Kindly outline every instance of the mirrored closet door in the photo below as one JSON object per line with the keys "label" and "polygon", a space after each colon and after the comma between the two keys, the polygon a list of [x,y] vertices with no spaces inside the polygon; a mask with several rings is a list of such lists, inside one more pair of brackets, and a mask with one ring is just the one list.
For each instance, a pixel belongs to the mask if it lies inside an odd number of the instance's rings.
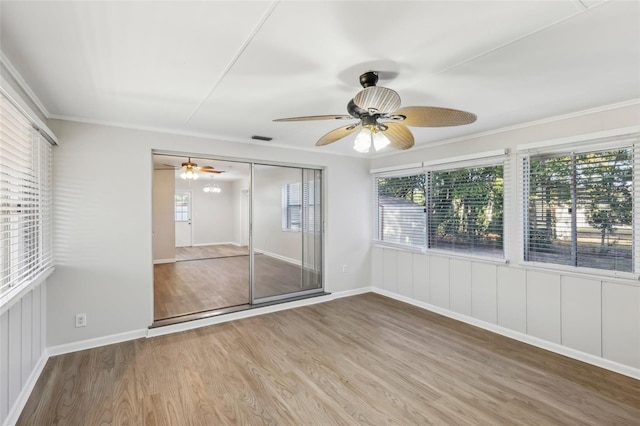
{"label": "mirrored closet door", "polygon": [[225,310],[250,308],[255,305],[322,292],[322,171],[318,169],[252,163],[239,160],[220,159],[169,153],[154,153],[153,204],[154,316],[154,324],[161,324],[166,321],[194,319],[197,315],[208,315]]}

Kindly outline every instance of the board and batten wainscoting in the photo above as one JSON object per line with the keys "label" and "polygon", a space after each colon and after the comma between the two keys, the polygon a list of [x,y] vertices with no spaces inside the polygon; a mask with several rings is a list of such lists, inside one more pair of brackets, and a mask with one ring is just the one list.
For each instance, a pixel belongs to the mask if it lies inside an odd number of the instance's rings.
{"label": "board and batten wainscoting", "polygon": [[428,254],[378,245],[372,247],[372,275],[374,291],[379,293],[530,344],[632,377],[640,380],[640,285],[637,281],[576,274],[570,272],[542,270],[515,265],[436,254]]}
{"label": "board and batten wainscoting", "polygon": [[47,317],[46,313],[47,299],[47,278],[54,271],[51,267],[30,285],[6,303],[0,307],[0,425],[9,425],[15,423],[36,382],[48,359],[48,353],[46,343],[46,331]]}

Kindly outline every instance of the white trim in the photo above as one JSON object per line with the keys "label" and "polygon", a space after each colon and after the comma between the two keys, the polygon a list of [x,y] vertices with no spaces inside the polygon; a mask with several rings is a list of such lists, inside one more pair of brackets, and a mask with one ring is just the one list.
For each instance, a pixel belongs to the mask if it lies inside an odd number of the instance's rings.
{"label": "white trim", "polygon": [[[486,160],[492,158],[496,158],[496,161],[500,161],[501,157],[505,157],[509,153],[508,149],[503,148],[494,150],[486,151],[441,159],[426,161],[419,163],[412,163],[403,165],[386,167],[375,169],[370,169],[370,174],[383,174],[387,177],[387,172],[408,173],[414,170],[417,172],[426,169],[433,169],[434,166],[442,166],[453,165],[463,167],[462,163],[473,163],[486,164]],[[389,173],[390,177],[393,173]]]}
{"label": "white trim", "polygon": [[52,116],[31,88],[23,78],[11,62],[0,48],[0,64],[4,65],[10,75],[16,83],[25,93],[29,98],[36,106],[43,115],[48,119]]}
{"label": "white trim", "polygon": [[153,262],[153,264],[160,264],[175,263],[177,259],[173,258],[171,259],[155,259]]}
{"label": "white trim", "polygon": [[255,308],[207,318],[156,328],[152,328],[148,330],[147,337],[155,337],[209,326],[227,322],[295,308],[323,303],[340,298],[371,292],[371,286],[357,289],[345,291],[314,297],[288,302],[280,303],[259,308]]}
{"label": "white trim", "polygon": [[[552,152],[558,150],[567,150],[567,148],[583,143],[587,143],[591,142],[600,144],[602,139],[613,138],[620,138],[615,143],[625,143],[624,139],[628,138],[630,142],[637,141],[640,130],[640,125],[602,131],[583,134],[549,140],[545,140],[522,144],[516,146],[516,150],[520,153],[527,153],[533,151],[537,151]],[[544,150],[551,147],[552,151]]]}
{"label": "white trim", "polygon": [[52,142],[57,145],[59,145],[59,141],[55,135],[30,107],[19,94],[4,77],[0,75],[0,90],[20,111],[23,114],[31,121],[32,125],[36,127],[50,143]]}
{"label": "white trim", "polygon": [[438,314],[508,337],[558,354],[621,374],[640,380],[640,369],[628,366],[593,355],[550,342],[519,332],[505,328],[495,324],[483,321],[420,301],[393,293],[379,288],[373,288],[373,292],[399,301],[413,305]]}
{"label": "white trim", "polygon": [[48,348],[49,357],[55,356],[103,346],[127,341],[145,337],[147,334],[147,329],[142,329],[140,330],[135,330],[101,337],[78,341],[51,347]]}
{"label": "white trim", "polygon": [[31,373],[24,384],[18,396],[11,407],[9,409],[5,422],[6,425],[15,425],[27,402],[49,358],[49,355],[47,349],[45,349],[31,371]]}
{"label": "white trim", "polygon": [[265,255],[294,265],[301,266],[301,261],[274,253],[258,249],[254,249],[255,254],[256,253]]}
{"label": "white trim", "polygon": [[[458,137],[437,141],[423,145],[415,146],[411,151],[416,151],[433,148],[439,146],[455,143],[508,132],[525,128],[551,123],[568,119],[575,118],[606,111],[623,108],[640,104],[640,99],[635,98],[630,100],[566,114],[562,115],[549,117],[542,119],[486,131],[480,132]],[[369,160],[402,154],[406,151],[393,151],[388,153],[369,157]]]}
{"label": "white trim", "polygon": [[15,287],[0,297],[0,315],[6,312],[26,294],[46,281],[50,275],[54,272],[55,268],[52,266],[39,274],[27,284]]}
{"label": "white trim", "polygon": [[404,165],[397,166],[393,166],[374,169],[370,169],[370,174],[375,174],[380,173],[400,171],[407,171],[413,169],[419,170],[422,169],[423,163],[412,163]]}
{"label": "white trim", "polygon": [[238,244],[233,242],[212,242],[210,243],[204,243],[192,244],[192,247],[211,246],[220,245],[233,245],[238,246]]}
{"label": "white trim", "polygon": [[575,266],[552,263],[521,260],[523,261],[518,262],[518,266],[526,270],[559,273],[565,276],[570,276],[593,280],[613,282],[635,286],[640,286],[640,275],[636,273],[584,267]]}
{"label": "white trim", "polygon": [[437,166],[441,165],[450,164],[460,163],[468,161],[480,161],[488,159],[488,158],[505,156],[508,152],[508,150],[504,148],[499,149],[481,152],[446,158],[428,161],[423,162],[423,167]]}
{"label": "white trim", "polygon": [[[327,154],[369,160],[369,158],[359,154],[355,151],[345,153],[331,150],[324,147],[321,152],[317,147],[304,147],[279,143],[271,141],[267,142],[263,141],[256,141],[252,139],[237,138],[210,133],[157,127],[132,124],[103,120],[96,120],[81,117],[53,114],[49,118],[51,119],[104,126],[126,129],[144,131],[170,135],[185,136],[218,141],[238,143],[292,150]],[[197,158],[213,158],[224,159],[223,157],[207,156],[198,155]],[[268,164],[279,164],[270,161]],[[161,151],[156,152],[161,154]]]}

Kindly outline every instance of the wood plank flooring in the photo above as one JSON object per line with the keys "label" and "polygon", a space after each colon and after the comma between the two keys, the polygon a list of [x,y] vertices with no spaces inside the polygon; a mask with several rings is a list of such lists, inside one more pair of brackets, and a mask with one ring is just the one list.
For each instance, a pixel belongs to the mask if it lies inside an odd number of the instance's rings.
{"label": "wood plank flooring", "polygon": [[226,257],[246,255],[249,255],[249,250],[247,246],[237,246],[230,244],[219,244],[215,245],[200,246],[186,247],[177,247],[175,251],[175,256],[177,261],[188,260],[205,259]]}
{"label": "wood plank flooring", "polygon": [[[247,252],[246,248],[224,245],[216,246],[190,247],[181,248],[180,257],[186,259],[191,255],[196,260],[185,260],[173,263],[158,264],[154,265],[154,320],[158,320],[177,317],[183,315],[235,306],[249,303],[249,256],[241,254]],[[264,297],[309,289],[300,285],[301,267],[266,255],[255,255],[256,281],[256,297]]]}
{"label": "wood plank flooring", "polygon": [[640,418],[640,381],[558,355],[371,293],[166,336],[132,341],[50,358],[22,413],[17,425],[128,425],[247,425],[440,424],[637,425]]}

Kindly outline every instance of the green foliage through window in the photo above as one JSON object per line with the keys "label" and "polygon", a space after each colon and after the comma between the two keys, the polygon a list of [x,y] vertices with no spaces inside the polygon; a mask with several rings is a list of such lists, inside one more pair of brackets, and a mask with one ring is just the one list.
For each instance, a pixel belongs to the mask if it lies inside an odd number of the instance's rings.
{"label": "green foliage through window", "polygon": [[632,149],[624,149],[551,156],[533,156],[528,163],[528,201],[525,243],[525,260],[629,272],[633,271],[632,227],[633,205],[633,162]]}
{"label": "green foliage through window", "polygon": [[469,168],[461,168],[395,177],[377,177],[378,240],[424,248],[447,250],[499,257],[503,257],[503,165]]}

